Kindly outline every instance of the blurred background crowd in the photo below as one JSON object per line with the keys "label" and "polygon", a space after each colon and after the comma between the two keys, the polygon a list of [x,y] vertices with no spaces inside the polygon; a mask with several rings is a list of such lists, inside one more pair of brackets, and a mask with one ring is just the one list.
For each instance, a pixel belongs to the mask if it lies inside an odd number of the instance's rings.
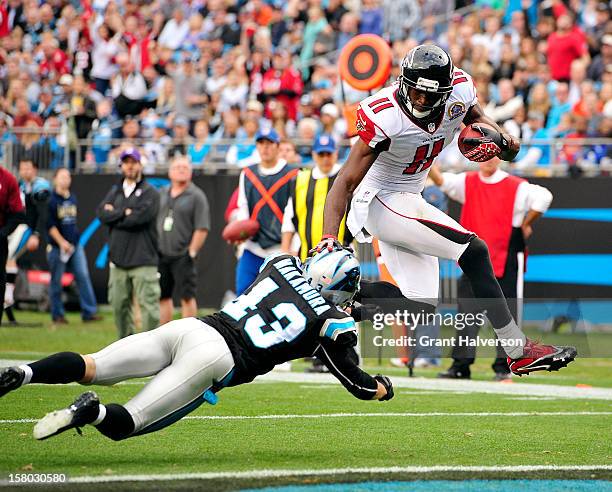
{"label": "blurred background crowd", "polygon": [[[26,156],[43,169],[116,170],[119,156],[127,145],[140,145],[146,174],[160,171],[177,154],[186,155],[196,167],[241,167],[258,161],[254,138],[258,131],[272,126],[280,136],[282,157],[292,164],[310,164],[313,138],[322,133],[331,134],[341,144],[348,136],[343,106],[367,95],[340,83],[336,61],[340,50],[355,34],[375,32],[390,42],[394,57],[393,78],[403,57],[414,45],[432,41],[450,52],[455,64],[472,74],[482,107],[501,125],[525,143],[515,165],[516,171],[548,168],[552,162],[579,171],[584,165],[606,170],[612,156],[612,148],[605,139],[612,137],[612,25],[610,3],[593,0],[456,0],[83,0],[3,0],[0,5],[0,153],[10,167]],[[439,156],[443,166],[461,165],[462,157],[453,145]],[[341,161],[346,155],[348,140],[339,152]]]}

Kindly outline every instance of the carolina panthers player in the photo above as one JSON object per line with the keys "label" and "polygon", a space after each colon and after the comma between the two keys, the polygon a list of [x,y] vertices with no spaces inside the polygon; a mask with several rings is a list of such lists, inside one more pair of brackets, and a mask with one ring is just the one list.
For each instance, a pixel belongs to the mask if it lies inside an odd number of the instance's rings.
{"label": "carolina panthers player", "polygon": [[516,139],[505,133],[490,119],[485,116],[477,99],[475,87],[470,75],[453,65],[451,58],[445,51],[435,45],[421,45],[412,49],[403,60],[398,81],[362,101],[357,111],[357,128],[359,136],[329,193],[325,204],[323,238],[315,251],[340,247],[337,241],[338,228],[351,194],[352,199],[347,225],[358,241],[368,243],[373,235],[378,238],[384,261],[405,298],[427,300],[434,305],[438,298],[438,257],[456,260],[469,280],[476,298],[487,299],[487,315],[506,351],[510,368],[516,374],[522,375],[537,370],[557,370],[572,361],[576,355],[576,348],[543,345],[526,338],[510,314],[501,289],[494,275],[486,243],[442,212],[426,202],[421,195],[430,167],[441,150],[450,143],[462,124],[486,123],[498,131],[479,126],[482,137],[470,140],[474,147],[470,159],[476,161],[485,161],[496,155],[509,162],[518,154],[520,145]]}
{"label": "carolina panthers player", "polygon": [[108,438],[119,440],[159,430],[177,421],[206,401],[216,402],[216,392],[225,387],[248,383],[257,376],[269,372],[275,365],[294,359],[316,355],[355,397],[365,400],[389,400],[394,396],[391,380],[381,374],[373,377],[360,370],[354,347],[357,342],[357,331],[354,320],[339,307],[350,303],[358,289],[360,278],[360,264],[348,250],[343,250],[315,257],[303,269],[299,259],[288,255],[268,257],[256,280],[247,291],[215,314],[202,318],[187,318],[170,322],[154,330],[126,337],[93,354],[81,355],[71,352],[61,352],[30,364],[0,370],[0,396],[29,383],[73,383],[109,385],[131,378],[154,376],[136,396],[124,404],[102,404],[94,392],[83,393],[68,408],[49,413],[34,426],[34,437],[44,439],[70,429],[90,424]]}

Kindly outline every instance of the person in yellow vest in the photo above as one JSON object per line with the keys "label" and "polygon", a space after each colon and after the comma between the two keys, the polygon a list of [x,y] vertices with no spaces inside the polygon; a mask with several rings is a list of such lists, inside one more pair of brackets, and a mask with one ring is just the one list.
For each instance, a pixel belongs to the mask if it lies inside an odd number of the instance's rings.
{"label": "person in yellow vest", "polygon": [[[328,134],[320,134],[315,140],[312,154],[315,165],[313,168],[305,168],[300,171],[292,183],[291,194],[285,211],[282,229],[282,240],[281,247],[283,251],[298,256],[303,262],[307,258],[308,252],[316,246],[321,239],[323,226],[323,213],[327,195],[341,166],[337,161],[337,151],[335,142],[332,136]],[[342,221],[339,234],[339,241],[346,246],[353,240],[345,224],[346,216]]]}
{"label": "person in yellow vest", "polygon": [[[282,228],[282,241],[281,246],[283,251],[300,257],[301,261],[305,261],[311,249],[321,240],[323,223],[323,213],[327,195],[341,166],[338,162],[336,145],[332,136],[328,134],[321,134],[315,139],[312,155],[315,166],[311,168],[303,168],[291,183],[291,193],[284,217]],[[339,234],[339,241],[346,246],[353,240],[345,224],[346,216],[342,221]],[[315,358],[309,372],[327,372],[326,368],[319,360]]]}

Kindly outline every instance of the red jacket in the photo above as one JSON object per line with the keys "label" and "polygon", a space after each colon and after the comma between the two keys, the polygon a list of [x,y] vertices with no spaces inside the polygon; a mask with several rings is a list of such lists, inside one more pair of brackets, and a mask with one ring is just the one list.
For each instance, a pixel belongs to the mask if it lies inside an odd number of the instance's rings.
{"label": "red jacket", "polygon": [[[270,101],[274,100],[283,105],[287,108],[288,117],[296,121],[298,108],[299,100],[303,90],[303,83],[300,73],[295,69],[290,67],[281,72],[273,68],[269,69],[263,76],[262,85],[262,93],[270,98],[266,106],[266,117],[270,118],[271,114],[269,106]],[[266,94],[266,88],[272,88],[274,94]]]}

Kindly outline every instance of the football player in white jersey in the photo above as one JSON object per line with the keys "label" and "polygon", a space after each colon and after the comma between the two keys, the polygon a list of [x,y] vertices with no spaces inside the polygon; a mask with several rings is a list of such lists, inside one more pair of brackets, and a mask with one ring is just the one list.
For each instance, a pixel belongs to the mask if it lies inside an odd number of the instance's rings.
{"label": "football player in white jersey", "polygon": [[445,51],[435,45],[421,45],[412,49],[402,61],[400,76],[396,82],[362,101],[357,111],[357,128],[359,136],[327,197],[324,215],[323,239],[315,249],[320,252],[341,247],[337,242],[337,232],[351,194],[352,199],[347,225],[358,241],[367,242],[373,236],[378,237],[382,258],[406,299],[426,300],[433,305],[437,302],[439,281],[438,258],[456,260],[469,280],[476,298],[486,300],[487,315],[507,353],[509,366],[513,373],[520,375],[539,370],[557,370],[572,361],[576,355],[576,348],[543,345],[527,339],[511,316],[501,289],[494,275],[486,243],[451,218],[425,201],[421,195],[430,167],[441,150],[450,143],[462,124],[486,123],[498,131],[479,125],[482,137],[465,140],[472,148],[470,159],[477,162],[487,160],[494,156],[510,161],[518,154],[520,143],[502,130],[491,119],[487,118],[478,102],[473,81],[467,73],[453,65],[451,58]]}

